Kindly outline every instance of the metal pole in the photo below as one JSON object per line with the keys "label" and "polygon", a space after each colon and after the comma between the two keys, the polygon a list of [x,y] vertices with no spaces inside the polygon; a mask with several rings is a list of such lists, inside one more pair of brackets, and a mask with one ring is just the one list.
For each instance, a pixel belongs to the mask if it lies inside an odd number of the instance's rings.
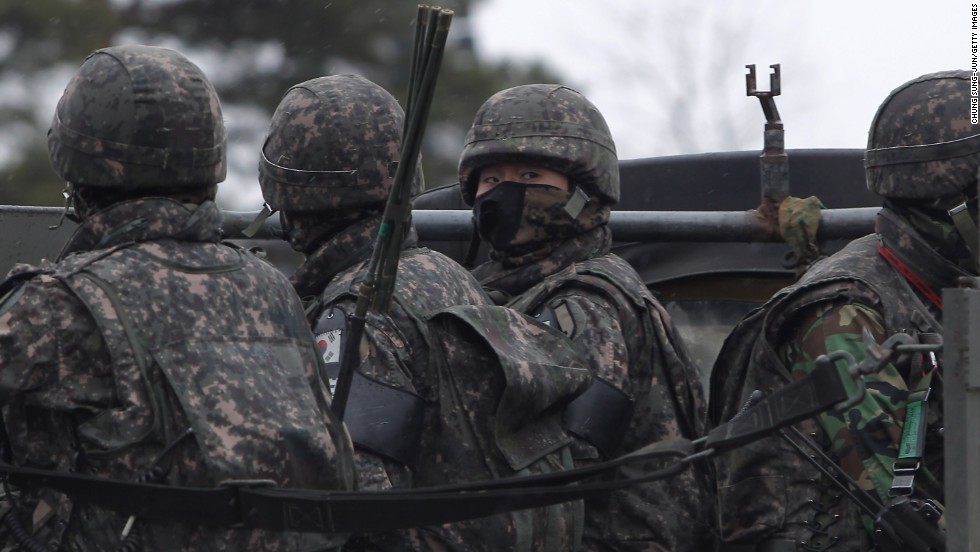
{"label": "metal pole", "polygon": [[[777,241],[762,224],[755,211],[612,211],[610,225],[615,239],[619,241],[654,242],[770,242]],[[470,239],[472,213],[468,210],[413,210],[413,219],[421,239],[431,241],[450,241]],[[822,211],[818,236],[820,240],[853,239],[873,232],[875,216],[880,208],[827,209]],[[0,221],[13,223],[33,220],[45,224],[55,224],[63,209],[55,207],[0,206]],[[246,239],[241,233],[254,219],[258,212],[225,211],[223,227],[226,239]],[[278,218],[272,216],[257,232],[253,239],[277,239],[279,227]]]}
{"label": "metal pole", "polygon": [[[754,211],[612,211],[609,225],[616,241],[657,242],[766,242],[779,241],[771,235],[769,228],[763,225]],[[443,210],[417,210],[412,213],[421,239],[436,241],[468,240],[472,229],[471,211]],[[874,232],[874,221],[879,208],[823,209],[818,234],[820,240],[854,239]]]}
{"label": "metal pole", "polygon": [[976,423],[980,418],[980,289],[946,289],[943,294],[944,314],[943,386],[944,398],[944,446],[945,512],[947,523],[947,545],[949,552],[974,552],[980,549],[980,483],[980,429]]}
{"label": "metal pole", "polygon": [[[612,211],[610,221],[613,237],[618,241],[655,242],[766,242],[780,241],[771,235],[769,228],[764,226],[754,211]],[[429,241],[465,241],[470,239],[472,213],[468,210],[413,210],[413,218],[420,238]],[[823,209],[817,238],[822,240],[853,239],[872,233],[878,208]],[[254,213],[226,212],[224,227],[227,237],[234,238],[254,217]],[[273,236],[274,228],[278,228],[278,220],[271,219],[256,235],[256,239],[267,239]]]}

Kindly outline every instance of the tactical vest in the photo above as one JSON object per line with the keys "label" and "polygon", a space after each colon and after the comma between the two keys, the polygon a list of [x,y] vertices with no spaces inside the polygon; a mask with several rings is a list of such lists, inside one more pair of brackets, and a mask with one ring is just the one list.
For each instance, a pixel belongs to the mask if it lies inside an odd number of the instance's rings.
{"label": "tactical vest", "polygon": [[[585,295],[600,295],[615,306],[629,355],[629,391],[617,388],[597,377],[585,393],[568,406],[564,422],[569,431],[595,447],[606,457],[615,456],[617,447],[627,453],[654,442],[681,436],[690,439],[698,438],[703,430],[705,408],[699,374],[670,323],[668,314],[653,297],[628,263],[613,253],[569,265],[566,269],[549,276],[514,299],[508,306],[532,315],[547,316],[548,302],[555,293],[564,290],[579,290]],[[706,550],[713,546],[714,511],[711,493],[712,484],[707,466],[697,463],[693,468],[670,480],[637,486],[613,493],[608,501],[590,501],[586,508],[586,546],[607,549],[661,548],[682,551]],[[624,398],[633,402],[635,409],[621,408]],[[561,316],[558,312],[555,322],[561,327]],[[579,463],[588,463],[587,458],[576,458]]]}
{"label": "tactical vest", "polygon": [[[57,265],[53,272],[89,309],[101,332],[111,356],[119,404],[77,426],[77,434],[84,471],[121,480],[145,479],[152,467],[163,469],[149,481],[211,488],[238,480],[269,480],[270,484],[286,487],[350,489],[350,460],[338,459],[343,429],[325,413],[326,403],[315,380],[316,353],[298,301],[287,281],[272,267],[239,249],[216,243],[190,243],[161,240],[72,255]],[[272,540],[249,540],[249,532],[180,527],[146,522],[142,527],[146,549],[178,549],[191,532],[213,544],[274,542],[291,546],[301,541],[297,535],[272,536]],[[155,467],[154,458],[169,444],[175,448]],[[180,434],[190,430],[193,437],[178,443]]]}
{"label": "tactical vest", "polygon": [[[424,428],[428,426],[426,404],[436,402],[436,397],[431,395],[421,396],[413,392],[355,371],[344,418],[354,443],[359,447],[411,468],[417,467]],[[441,259],[425,248],[410,248],[402,251],[389,315],[385,318],[368,310],[368,319],[396,334],[393,339],[403,344],[391,352],[413,372],[409,376],[415,389],[424,391],[433,388],[429,383],[433,378],[427,371],[429,347],[428,331],[425,320],[427,313],[462,301],[463,292],[450,289],[454,282],[440,282],[441,297],[433,297],[425,293],[414,293],[405,282],[426,284],[426,263],[436,262]],[[324,288],[306,307],[308,320],[313,329],[332,389],[340,372],[340,362],[347,346],[356,346],[348,342],[349,317],[353,312],[367,261],[362,260],[335,274]],[[347,302],[346,311],[340,304]]]}
{"label": "tactical vest", "polygon": [[[862,304],[881,313],[888,334],[903,332],[915,336],[924,333],[940,333],[943,329],[905,279],[887,264],[878,253],[878,238],[872,234],[852,242],[838,253],[815,264],[797,283],[782,290],[761,308],[755,310],[733,330],[722,349],[726,356],[717,363],[711,377],[711,424],[716,425],[725,421],[738,410],[750,390],[740,393],[749,367],[771,370],[784,376],[787,383],[791,381],[789,372],[779,359],[772,345],[798,312],[812,305],[843,299]],[[757,339],[764,334],[767,339]]]}
{"label": "tactical vest", "polygon": [[[438,282],[448,290],[440,299],[414,292],[407,282],[423,286],[433,263],[441,263],[442,256],[423,248],[405,250],[400,258],[391,314],[401,338],[413,348],[410,360],[414,386],[423,396],[356,373],[344,417],[356,445],[412,468],[414,486],[421,487],[464,481],[476,481],[555,472],[572,468],[568,434],[561,428],[561,406],[582,392],[590,378],[563,336],[511,310],[489,305],[451,305],[464,299],[460,282]],[[581,538],[582,502],[576,501],[554,506],[519,511],[453,524],[454,548],[470,550],[495,549],[558,551],[576,549]],[[325,332],[345,329],[342,310],[333,307],[340,301],[356,299],[362,264],[336,276],[308,309],[318,341],[330,341]],[[353,344],[341,343],[325,360],[340,361],[342,349]]]}
{"label": "tactical vest", "polygon": [[[703,433],[704,404],[699,392],[700,378],[695,366],[687,357],[673,328],[664,322],[670,318],[627,262],[615,255],[608,254],[573,264],[560,272],[549,276],[511,301],[508,306],[524,313],[538,314],[552,295],[559,289],[573,287],[597,294],[612,302],[618,311],[629,350],[632,388],[632,398],[638,407],[645,402],[656,404],[672,404],[683,437],[694,440]],[[640,427],[629,430],[624,445],[627,452],[648,443],[649,434]],[[664,373],[652,374],[653,356],[658,349],[665,355]],[[653,381],[666,382],[666,385],[651,385]],[[644,423],[644,420],[635,420],[631,423]],[[632,441],[630,435],[640,439]]]}
{"label": "tactical vest", "polygon": [[[838,253],[813,265],[796,284],[783,289],[762,307],[751,312],[732,332],[726,340],[711,375],[709,420],[712,426],[725,422],[737,413],[753,389],[745,389],[745,382],[749,369],[775,374],[787,383],[792,381],[789,369],[783,363],[775,347],[785,336],[780,333],[790,329],[797,314],[813,305],[843,301],[864,305],[881,314],[887,334],[906,333],[921,340],[923,334],[940,334],[942,327],[905,279],[880,256],[878,235],[870,235],[853,241]],[[764,518],[752,521],[753,526],[780,529],[795,509],[804,508],[807,501],[823,501],[812,497],[813,488],[801,491],[808,483],[801,481],[788,481],[785,485],[796,485],[776,492],[785,500],[799,503],[772,506],[760,497],[758,504],[749,505],[746,497],[759,496],[758,490],[766,485],[760,476],[728,475],[726,457],[717,459],[719,489],[726,489],[719,497],[721,512],[736,520],[748,509]],[[843,540],[833,550],[863,550],[870,545],[853,541],[853,534],[846,531],[863,531],[856,506],[845,499],[845,503],[829,512],[845,518],[846,523],[840,523],[827,534],[833,538],[835,529],[846,532],[836,536]],[[935,418],[932,425],[941,426],[941,402],[930,409]],[[916,372],[900,365],[918,357],[913,355],[897,364],[903,373]],[[748,447],[773,447],[768,439]],[[819,431],[814,423],[805,431]]]}

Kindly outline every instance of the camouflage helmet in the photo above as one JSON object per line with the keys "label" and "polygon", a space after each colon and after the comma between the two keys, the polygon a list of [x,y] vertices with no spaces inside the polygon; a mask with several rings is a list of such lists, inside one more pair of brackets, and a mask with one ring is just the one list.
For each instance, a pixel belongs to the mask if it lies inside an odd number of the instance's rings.
{"label": "camouflage helmet", "polygon": [[481,106],[466,137],[458,169],[463,199],[469,206],[474,203],[480,170],[489,165],[519,158],[561,172],[577,185],[611,205],[618,202],[620,190],[618,160],[614,142],[603,116],[591,102],[578,92],[565,86],[550,84],[532,84],[514,87],[494,94]]}
{"label": "camouflage helmet", "polygon": [[[400,155],[404,112],[394,97],[380,86],[359,75],[334,75],[312,79],[294,86],[287,91],[272,118],[259,165],[259,179],[265,201],[271,208],[288,212],[347,211],[383,205],[391,191]],[[417,194],[423,184],[420,168],[413,183],[412,195]]]}
{"label": "camouflage helmet", "polygon": [[980,164],[980,127],[971,123],[970,99],[971,73],[967,71],[945,71],[923,75],[896,88],[879,107],[870,127],[865,163],[867,187],[871,191],[885,198],[918,200],[948,197],[963,191],[976,182],[977,169]]}
{"label": "camouflage helmet", "polygon": [[128,190],[165,187],[182,188],[208,187],[224,180],[226,175],[225,129],[218,97],[212,85],[200,69],[181,54],[169,49],[139,45],[125,45],[96,50],[84,62],[66,88],[57,106],[48,135],[48,145],[52,167],[65,180],[77,185]]}

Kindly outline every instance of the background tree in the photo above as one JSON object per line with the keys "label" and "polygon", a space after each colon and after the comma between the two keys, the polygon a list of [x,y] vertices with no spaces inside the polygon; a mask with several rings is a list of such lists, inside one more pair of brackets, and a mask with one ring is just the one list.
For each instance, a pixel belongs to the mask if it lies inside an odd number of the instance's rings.
{"label": "background tree", "polygon": [[[325,74],[359,73],[383,86],[404,103],[410,66],[417,2],[402,0],[84,0],[0,0],[0,204],[58,205],[63,185],[48,164],[45,136],[58,96],[86,55],[97,48],[124,43],[142,43],[176,48],[200,66],[214,83],[221,98],[229,136],[229,176],[218,197],[225,209],[256,210],[262,202],[256,179],[258,153],[272,112],[288,86]],[[423,163],[428,187],[452,183],[463,137],[477,109],[488,96],[502,88],[528,82],[560,80],[540,66],[512,66],[484,62],[475,55],[465,18],[475,0],[453,0],[439,3],[456,12],[440,74],[423,149]]]}

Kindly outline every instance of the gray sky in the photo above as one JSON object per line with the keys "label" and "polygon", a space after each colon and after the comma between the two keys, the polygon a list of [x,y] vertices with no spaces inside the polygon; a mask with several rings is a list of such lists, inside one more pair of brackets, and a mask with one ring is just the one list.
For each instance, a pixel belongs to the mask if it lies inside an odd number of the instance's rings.
{"label": "gray sky", "polygon": [[847,0],[800,1],[796,0],[714,0],[658,2],[651,0],[485,0],[471,19],[479,52],[497,59],[542,61],[568,76],[566,83],[587,95],[606,116],[623,159],[682,153],[761,149],[763,116],[758,99],[745,97],[745,64],[756,64],[760,90],[769,90],[769,64],[782,64],[782,95],[775,100],[786,129],[786,148],[864,148],[868,126],[879,103],[897,86],[921,74],[945,69],[971,69],[971,2],[956,0],[922,2],[917,0],[877,1]]}

